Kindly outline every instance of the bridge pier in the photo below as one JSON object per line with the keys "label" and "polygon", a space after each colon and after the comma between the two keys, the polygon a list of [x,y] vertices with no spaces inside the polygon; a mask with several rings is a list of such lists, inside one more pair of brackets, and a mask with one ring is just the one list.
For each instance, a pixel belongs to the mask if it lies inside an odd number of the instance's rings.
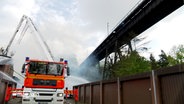
{"label": "bridge pier", "polygon": [[125,46],[128,46],[127,53],[129,53],[133,50],[132,47],[131,40],[130,40],[125,44],[127,45],[122,46],[120,46],[119,42],[117,39],[114,46],[114,52],[110,53],[109,54],[109,49],[106,48],[105,57],[105,59],[103,69],[102,78],[104,79],[108,79],[109,77],[113,77],[113,76],[109,76],[110,74],[112,75],[113,72],[112,66],[118,62],[118,61],[122,59],[123,55],[121,54],[123,54],[121,50],[124,50],[125,48]]}

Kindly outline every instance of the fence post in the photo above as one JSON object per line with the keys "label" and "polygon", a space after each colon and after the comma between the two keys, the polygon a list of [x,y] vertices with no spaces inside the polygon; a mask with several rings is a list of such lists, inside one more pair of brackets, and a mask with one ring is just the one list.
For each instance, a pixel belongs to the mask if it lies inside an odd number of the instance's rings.
{"label": "fence post", "polygon": [[92,92],[93,94],[92,89],[92,84],[90,82],[90,102],[88,103],[92,104]]}
{"label": "fence post", "polygon": [[155,104],[161,104],[160,99],[160,92],[158,80],[158,76],[155,75],[155,71],[153,70],[152,69],[151,76],[151,84],[152,98],[152,103]]}
{"label": "fence post", "polygon": [[86,87],[87,86],[83,85],[83,92],[84,90],[83,94],[84,94],[82,99],[84,100],[81,102],[86,103],[85,101],[86,95]]}
{"label": "fence post", "polygon": [[103,84],[101,80],[100,83],[100,104],[103,104]]}
{"label": "fence post", "polygon": [[120,87],[121,89],[120,85],[121,87],[120,82],[119,76],[117,79],[118,89],[118,94],[117,92],[118,96],[118,104],[121,104],[121,95],[120,90],[121,92]]}

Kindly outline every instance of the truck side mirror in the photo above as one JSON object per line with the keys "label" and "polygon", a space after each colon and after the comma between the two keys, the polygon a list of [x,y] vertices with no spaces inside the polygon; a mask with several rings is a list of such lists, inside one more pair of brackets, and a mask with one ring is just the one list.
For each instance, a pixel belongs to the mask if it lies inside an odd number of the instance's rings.
{"label": "truck side mirror", "polygon": [[67,67],[67,76],[70,76],[70,69],[71,68]]}
{"label": "truck side mirror", "polygon": [[25,64],[22,65],[22,69],[21,73],[25,73]]}

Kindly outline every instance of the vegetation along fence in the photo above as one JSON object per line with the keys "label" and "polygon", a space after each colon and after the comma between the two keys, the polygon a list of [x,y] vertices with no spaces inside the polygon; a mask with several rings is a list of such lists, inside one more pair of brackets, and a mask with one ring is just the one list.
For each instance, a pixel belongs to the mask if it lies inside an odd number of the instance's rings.
{"label": "vegetation along fence", "polygon": [[79,98],[79,102],[75,103],[82,104],[184,104],[184,64],[171,67],[170,67],[157,70],[153,70],[150,72],[125,77],[119,78],[112,80],[102,81],[89,83],[75,86],[76,87],[78,87],[79,91],[78,90]]}

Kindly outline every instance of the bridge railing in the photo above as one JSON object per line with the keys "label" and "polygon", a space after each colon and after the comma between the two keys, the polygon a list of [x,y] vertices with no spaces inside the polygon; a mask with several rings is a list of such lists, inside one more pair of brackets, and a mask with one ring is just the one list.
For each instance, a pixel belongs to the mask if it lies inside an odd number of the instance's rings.
{"label": "bridge railing", "polygon": [[[110,33],[112,33],[124,20],[137,8],[143,1],[144,0],[140,0],[128,11],[125,15],[125,17],[124,15],[122,19],[121,17],[121,20],[111,29]],[[108,35],[110,35],[109,33]]]}
{"label": "bridge railing", "polygon": [[79,98],[79,104],[184,104],[184,87],[183,89],[184,83],[184,64],[180,65],[156,70],[149,72],[136,75],[129,76],[115,79],[106,81],[101,81],[84,84],[76,86],[74,87],[78,87],[79,91],[78,90]]}

